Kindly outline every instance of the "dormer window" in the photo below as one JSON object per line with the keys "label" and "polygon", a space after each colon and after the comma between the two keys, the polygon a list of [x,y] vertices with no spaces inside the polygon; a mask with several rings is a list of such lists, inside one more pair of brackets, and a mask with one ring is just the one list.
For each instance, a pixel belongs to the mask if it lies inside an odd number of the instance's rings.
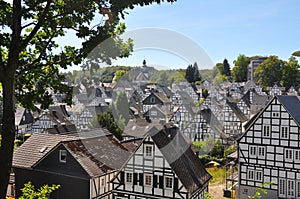
{"label": "dormer window", "polygon": [[59,150],[59,161],[63,163],[66,163],[67,155],[67,151],[65,150]]}
{"label": "dormer window", "polygon": [[151,96],[153,97],[150,97],[150,103],[153,103],[151,104],[155,103],[155,97]]}

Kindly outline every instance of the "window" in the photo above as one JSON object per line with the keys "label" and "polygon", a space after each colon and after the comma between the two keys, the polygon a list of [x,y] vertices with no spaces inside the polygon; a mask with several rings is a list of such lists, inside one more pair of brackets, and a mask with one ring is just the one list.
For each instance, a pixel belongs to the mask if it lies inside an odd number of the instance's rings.
{"label": "window", "polygon": [[65,150],[60,150],[59,153],[59,161],[63,163],[66,163],[67,155],[67,151]]}
{"label": "window", "polygon": [[288,138],[288,126],[281,126],[281,138]]}
{"label": "window", "polygon": [[150,174],[145,174],[144,182],[145,186],[152,186],[152,175]]}
{"label": "window", "polygon": [[250,146],[250,156],[255,157],[256,155],[256,147],[254,146]]}
{"label": "window", "polygon": [[279,186],[278,190],[279,194],[278,192],[279,197],[285,197],[286,192],[285,187],[286,184],[285,179],[279,179]]}
{"label": "window", "polygon": [[293,197],[294,197],[295,191],[295,189],[294,184],[295,184],[293,180],[287,180],[287,196],[288,198]]}
{"label": "window", "polygon": [[126,183],[132,183],[133,181],[133,174],[131,173],[126,173]]}
{"label": "window", "polygon": [[300,181],[297,181],[296,184],[296,197],[299,198],[300,198]]}
{"label": "window", "polygon": [[153,116],[157,116],[157,111],[150,111],[150,115]]}
{"label": "window", "polygon": [[270,137],[270,125],[264,125],[263,128],[263,137]]}
{"label": "window", "polygon": [[153,156],[153,146],[149,145],[145,145],[145,157],[150,158],[154,157]]}
{"label": "window", "polygon": [[102,178],[101,181],[101,186],[104,186],[105,184],[105,178]]}
{"label": "window", "polygon": [[254,170],[248,170],[248,180],[254,180]]}
{"label": "window", "polygon": [[278,119],[279,115],[279,112],[273,112],[272,115],[273,117],[277,117]]}
{"label": "window", "polygon": [[293,159],[293,150],[291,149],[285,149],[285,160],[292,161]]}
{"label": "window", "polygon": [[300,150],[295,150],[294,153],[294,160],[298,162],[300,162]]}
{"label": "window", "polygon": [[261,146],[259,146],[258,149],[258,157],[263,158],[265,157],[265,147]]}
{"label": "window", "polygon": [[173,177],[169,176],[166,176],[165,179],[165,188],[168,189],[172,189],[173,187]]}
{"label": "window", "polygon": [[150,103],[155,103],[155,97],[151,96],[153,97],[150,97]]}
{"label": "window", "polygon": [[256,180],[258,181],[262,181],[263,176],[262,171],[256,171]]}

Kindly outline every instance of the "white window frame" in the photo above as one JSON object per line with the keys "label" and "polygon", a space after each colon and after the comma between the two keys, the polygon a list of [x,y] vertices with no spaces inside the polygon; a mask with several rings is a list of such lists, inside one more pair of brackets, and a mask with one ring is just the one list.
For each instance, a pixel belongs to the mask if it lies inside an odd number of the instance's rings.
{"label": "white window frame", "polygon": [[248,171],[247,179],[250,180],[255,180],[255,171],[250,169]]}
{"label": "white window frame", "polygon": [[130,172],[126,172],[125,178],[125,182],[128,183],[133,183],[133,173]]}
{"label": "white window frame", "polygon": [[298,199],[300,198],[300,181],[296,181],[296,187],[295,194],[295,198]]}
{"label": "white window frame", "polygon": [[286,179],[279,178],[278,187],[278,196],[281,197],[286,197]]}
{"label": "white window frame", "polygon": [[249,157],[256,157],[257,153],[257,147],[255,146],[250,146],[249,149]]}
{"label": "white window frame", "polygon": [[[174,180],[172,176],[165,176],[164,179],[164,185],[165,189],[173,189],[174,185]],[[168,181],[169,180],[170,180],[172,181]],[[171,182],[171,184],[169,183]]]}
{"label": "white window frame", "polygon": [[274,111],[273,113],[272,111],[272,117],[274,118],[278,118],[280,114],[278,111]]}
{"label": "white window frame", "polygon": [[266,156],[266,148],[263,146],[258,146],[257,149],[257,157],[261,158],[265,158]]}
{"label": "white window frame", "polygon": [[157,111],[155,111],[151,110],[150,112],[150,116],[157,116]]}
{"label": "white window frame", "polygon": [[294,153],[293,155],[293,149],[285,149],[284,154],[284,159],[287,161],[293,161],[293,157]]}
{"label": "white window frame", "polygon": [[[145,144],[144,147],[144,151],[145,149],[144,153],[145,151],[144,156],[146,158],[153,158],[153,152],[154,154],[153,149],[153,145]],[[149,148],[151,152],[150,154],[149,152]]]}
{"label": "white window frame", "polygon": [[288,136],[289,131],[289,127],[287,126],[281,126],[280,131],[280,138],[284,139],[288,139],[289,135]]}
{"label": "white window frame", "polygon": [[[144,176],[144,186],[148,186],[152,187],[153,185],[153,175],[148,173],[145,173]],[[150,184],[148,180],[150,179]]]}
{"label": "white window frame", "polygon": [[271,129],[270,125],[263,125],[263,137],[270,137],[270,129]]}
{"label": "white window frame", "polygon": [[[300,162],[300,150],[294,150],[294,161],[296,162]],[[300,197],[300,196],[299,195],[299,197]]]}
{"label": "white window frame", "polygon": [[286,184],[287,189],[286,194],[287,194],[287,198],[294,198],[295,196],[295,182],[296,181],[287,179],[287,186]]}
{"label": "white window frame", "polygon": [[263,180],[263,172],[261,171],[256,171],[255,173],[256,181],[262,182]]}
{"label": "white window frame", "polygon": [[152,104],[156,102],[156,98],[153,96],[151,96],[150,99],[150,103],[152,103]]}
{"label": "white window frame", "polygon": [[64,163],[66,163],[67,157],[67,151],[65,150],[59,150],[59,162]]}

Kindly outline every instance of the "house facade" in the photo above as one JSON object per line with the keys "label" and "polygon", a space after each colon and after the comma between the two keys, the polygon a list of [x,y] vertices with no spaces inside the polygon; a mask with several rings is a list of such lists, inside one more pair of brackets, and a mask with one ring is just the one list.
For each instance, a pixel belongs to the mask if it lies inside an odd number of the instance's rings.
{"label": "house facade", "polygon": [[295,96],[275,96],[259,114],[252,120],[244,134],[238,142],[239,171],[238,198],[245,199],[250,195],[254,195],[256,188],[265,186],[268,192],[267,196],[262,194],[262,198],[280,198],[284,199],[291,198],[300,198],[300,136],[299,134],[300,130],[299,126],[300,122],[300,100]]}
{"label": "house facade", "polygon": [[208,183],[211,177],[205,170],[198,157],[193,152],[183,136],[175,126],[166,126],[162,129],[151,128],[148,132],[139,146],[113,180],[113,195],[115,199],[121,199],[138,198],[142,199],[155,198],[194,198],[200,199],[204,198],[204,193],[208,191]]}

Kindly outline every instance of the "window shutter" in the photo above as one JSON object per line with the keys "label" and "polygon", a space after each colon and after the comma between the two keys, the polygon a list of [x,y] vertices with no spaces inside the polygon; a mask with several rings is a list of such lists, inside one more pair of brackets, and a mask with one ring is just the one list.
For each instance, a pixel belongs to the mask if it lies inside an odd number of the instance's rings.
{"label": "window shutter", "polygon": [[124,171],[121,171],[120,174],[120,183],[123,184],[124,184],[124,183],[125,179],[124,181],[125,175]]}
{"label": "window shutter", "polygon": [[178,185],[178,178],[174,178],[174,190],[175,192],[179,192]]}
{"label": "window shutter", "polygon": [[142,186],[143,186],[143,173],[140,173],[139,176],[139,185]]}
{"label": "window shutter", "polygon": [[159,188],[163,189],[164,188],[163,183],[163,176],[159,176]]}
{"label": "window shutter", "polygon": [[153,175],[153,187],[156,188],[158,187],[158,176],[157,175]]}
{"label": "window shutter", "polygon": [[137,173],[134,173],[133,176],[133,184],[136,185],[137,185]]}

